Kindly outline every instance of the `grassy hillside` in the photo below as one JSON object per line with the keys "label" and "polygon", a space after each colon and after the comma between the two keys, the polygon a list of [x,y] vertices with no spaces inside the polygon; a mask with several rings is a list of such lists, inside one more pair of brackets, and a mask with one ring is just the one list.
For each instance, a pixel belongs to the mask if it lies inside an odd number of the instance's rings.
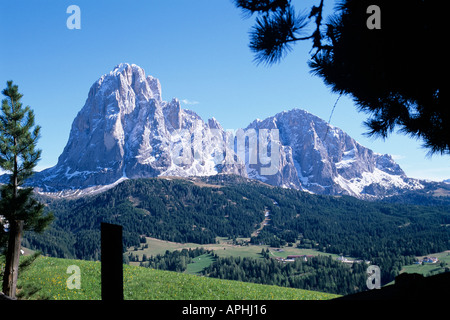
{"label": "grassy hillside", "polygon": [[[150,300],[154,299],[165,300],[187,299],[192,300],[327,300],[337,297],[337,295],[304,290],[218,279],[209,278],[186,274],[151,269],[128,265],[124,265],[124,296],[126,300]],[[19,274],[18,287],[18,297],[22,299],[75,300],[101,300],[101,264],[97,261],[74,260],[45,257],[39,257],[32,265]],[[67,273],[67,268],[72,265],[80,267],[81,277],[81,289],[68,289],[67,282],[71,274]]]}

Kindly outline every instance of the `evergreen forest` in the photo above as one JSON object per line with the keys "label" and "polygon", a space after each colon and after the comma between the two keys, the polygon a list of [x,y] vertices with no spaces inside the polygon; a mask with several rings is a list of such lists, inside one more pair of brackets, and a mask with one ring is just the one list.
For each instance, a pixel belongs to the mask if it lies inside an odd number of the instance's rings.
{"label": "evergreen forest", "polygon": [[[100,223],[105,222],[123,225],[123,251],[128,247],[138,246],[142,236],[183,243],[190,242],[201,244],[215,243],[217,237],[250,238],[250,245],[294,246],[361,259],[380,266],[383,285],[393,280],[403,265],[411,264],[416,256],[438,252],[450,249],[450,202],[446,199],[434,198],[424,195],[427,205],[421,205],[419,200],[413,197],[395,201],[365,201],[347,196],[319,196],[291,189],[278,188],[244,178],[220,175],[206,178],[199,182],[188,179],[168,179],[160,178],[127,180],[113,188],[100,194],[74,199],[59,199],[36,195],[46,206],[46,210],[53,212],[55,220],[43,234],[28,232],[24,235],[23,245],[51,256],[95,260],[100,259]],[[280,278],[269,282],[288,286],[301,284],[311,288],[317,287],[307,277]],[[259,276],[241,272],[243,260],[232,260],[239,279],[253,281]],[[210,276],[236,278],[216,265],[216,269],[204,270]],[[254,233],[265,219],[266,212],[270,220],[258,234]],[[328,279],[325,287],[334,292],[332,281]],[[280,274],[305,273],[280,269]],[[359,269],[353,272],[360,287],[360,279],[355,275],[361,273]],[[321,259],[317,263],[335,264]],[[226,263],[219,258],[216,263],[221,264]],[[276,262],[266,259],[270,265]]]}

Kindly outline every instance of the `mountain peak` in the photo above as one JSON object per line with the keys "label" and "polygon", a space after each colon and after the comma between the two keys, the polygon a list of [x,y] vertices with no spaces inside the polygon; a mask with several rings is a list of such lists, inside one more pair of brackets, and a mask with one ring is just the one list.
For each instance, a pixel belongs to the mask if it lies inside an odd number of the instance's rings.
{"label": "mountain peak", "polygon": [[146,76],[144,69],[135,64],[121,63],[114,67],[114,69],[100,77],[97,82],[93,84],[92,89],[94,90],[94,94],[100,89],[104,91],[106,95],[111,95],[114,91],[118,91],[120,95],[129,91],[132,91],[132,95],[136,96],[141,95],[141,98],[148,100],[151,99],[161,100],[162,95],[160,81],[152,76]]}
{"label": "mountain peak", "polygon": [[223,130],[223,129],[219,122],[213,117],[209,119],[208,120],[208,124],[209,128],[214,129]]}
{"label": "mountain peak", "polygon": [[129,69],[136,70],[139,72],[141,71],[144,72],[144,70],[140,67],[135,64],[123,63],[119,63],[119,64],[114,67],[114,68],[110,73],[110,74],[115,75],[119,74],[117,73],[121,73],[125,70]]}
{"label": "mountain peak", "polygon": [[243,130],[237,130],[235,136],[224,130],[218,121],[213,117],[205,122],[193,111],[181,108],[180,101],[175,98],[170,101],[162,101],[160,81],[152,76],[147,76],[142,68],[134,64],[120,63],[113,70],[99,78],[91,87],[86,103],[74,119],[67,144],[59,158],[56,166],[37,173],[29,183],[46,191],[77,189],[113,184],[121,179],[163,176],[207,176],[219,174],[232,174],[256,179],[272,185],[303,190],[314,193],[334,195],[345,194],[360,197],[373,197],[389,195],[398,191],[423,188],[420,182],[408,178],[390,156],[377,154],[361,145],[343,131],[307,111],[298,108],[278,113],[263,120],[256,119]]}
{"label": "mountain peak", "polygon": [[[253,121],[247,128],[257,130],[277,130],[281,144],[280,153],[281,168],[273,177],[266,177],[266,182],[299,189],[320,194],[346,194],[359,197],[369,197],[384,196],[400,190],[410,190],[419,189],[423,187],[420,183],[412,179],[408,179],[403,171],[391,156],[378,154],[360,144],[339,128],[332,126],[322,119],[305,110],[295,108],[288,111],[284,111],[260,121]],[[251,166],[254,171],[260,170],[258,165]]]}
{"label": "mountain peak", "polygon": [[[221,132],[214,132],[195,112],[181,109],[179,100],[175,98],[169,102],[161,100],[161,88],[158,79],[146,75],[143,69],[133,64],[121,63],[110,72],[99,78],[91,87],[87,100],[73,122],[68,141],[55,166],[36,174],[31,183],[48,191],[52,191],[74,188],[84,188],[101,185],[109,185],[123,178],[153,177],[163,175],[200,176],[221,173],[232,173],[246,176],[245,167],[233,154],[232,150],[227,146]],[[229,153],[229,158],[220,160],[220,154],[211,149],[218,145]],[[195,136],[203,138],[198,140]]]}

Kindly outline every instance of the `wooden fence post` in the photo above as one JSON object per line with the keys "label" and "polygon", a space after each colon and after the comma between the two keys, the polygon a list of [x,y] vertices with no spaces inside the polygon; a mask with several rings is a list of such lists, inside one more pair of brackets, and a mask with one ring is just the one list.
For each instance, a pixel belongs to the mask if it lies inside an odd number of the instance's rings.
{"label": "wooden fence post", "polygon": [[123,226],[105,223],[101,223],[101,288],[102,300],[123,300],[123,274],[122,233],[122,227]]}

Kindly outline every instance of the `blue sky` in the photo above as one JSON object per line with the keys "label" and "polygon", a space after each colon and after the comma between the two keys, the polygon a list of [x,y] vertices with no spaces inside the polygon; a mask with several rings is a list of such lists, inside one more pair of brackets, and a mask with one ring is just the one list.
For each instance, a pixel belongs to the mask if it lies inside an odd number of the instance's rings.
{"label": "blue sky", "polygon": [[[102,75],[110,71],[121,62],[135,63],[161,81],[163,100],[180,99],[183,107],[193,110],[205,120],[214,116],[226,130],[245,127],[256,118],[263,119],[282,111],[297,108],[304,109],[328,121],[337,96],[324,85],[321,79],[310,74],[307,64],[311,42],[297,43],[281,63],[269,67],[253,64],[253,55],[248,46],[248,33],[255,18],[244,19],[241,13],[230,0],[87,0],[40,0],[0,1],[0,30],[3,41],[0,53],[0,87],[4,88],[8,79],[19,85],[19,91],[24,94],[23,103],[32,107],[36,115],[36,121],[42,128],[39,146],[43,151],[38,170],[55,165],[67,141],[73,119],[85,103],[90,86]],[[409,177],[441,180],[450,178],[450,164],[448,156],[427,157],[427,150],[421,148],[421,142],[396,133],[384,141],[365,137],[363,123],[367,115],[358,112],[349,97],[341,97],[331,119],[331,124],[342,129],[363,145],[379,153],[391,153]],[[66,11],[71,4],[79,6],[81,13],[81,29],[68,29],[66,23],[70,15]],[[319,1],[299,0],[293,2],[297,9],[307,9]],[[334,1],[330,0],[324,2],[328,11],[333,9]]]}

